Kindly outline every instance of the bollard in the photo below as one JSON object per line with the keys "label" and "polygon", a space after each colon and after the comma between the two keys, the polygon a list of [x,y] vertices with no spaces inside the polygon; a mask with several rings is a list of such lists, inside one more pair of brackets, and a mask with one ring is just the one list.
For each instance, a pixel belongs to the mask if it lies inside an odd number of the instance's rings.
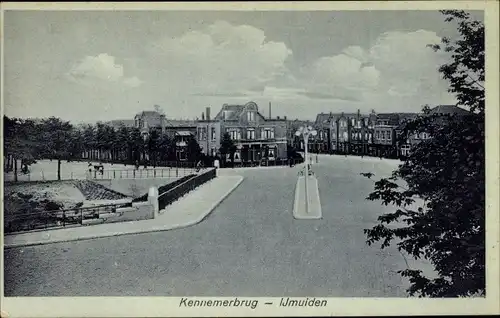
{"label": "bollard", "polygon": [[158,188],[154,186],[152,187],[150,187],[148,194],[148,203],[152,205],[153,207],[153,217],[156,218],[157,218],[159,211],[158,191]]}

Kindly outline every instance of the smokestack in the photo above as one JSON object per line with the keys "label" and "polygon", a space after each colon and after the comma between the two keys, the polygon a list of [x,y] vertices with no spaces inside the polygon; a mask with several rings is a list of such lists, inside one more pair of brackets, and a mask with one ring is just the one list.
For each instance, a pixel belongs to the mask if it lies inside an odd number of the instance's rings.
{"label": "smokestack", "polygon": [[210,120],[210,107],[206,107],[206,120]]}
{"label": "smokestack", "polygon": [[271,102],[269,102],[269,119],[273,118],[272,117],[271,106]]}

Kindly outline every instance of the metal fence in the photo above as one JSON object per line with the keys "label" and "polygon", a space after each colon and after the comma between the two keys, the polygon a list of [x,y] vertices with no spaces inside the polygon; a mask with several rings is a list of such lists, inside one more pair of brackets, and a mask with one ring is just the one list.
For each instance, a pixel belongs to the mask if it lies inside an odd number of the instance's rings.
{"label": "metal fence", "polygon": [[5,223],[4,225],[5,233],[9,233],[59,228],[71,227],[84,225],[85,220],[94,219],[98,219],[100,215],[108,213],[115,213],[117,208],[131,206],[131,203],[120,203],[122,204],[102,205],[90,207],[68,209],[64,209],[48,211],[44,211],[36,213],[5,215]]}
{"label": "metal fence", "polygon": [[92,170],[87,172],[87,179],[132,179],[155,178],[177,178],[192,174],[196,172],[196,169],[187,167],[181,168],[178,167],[174,168],[157,168],[135,169]]}
{"label": "metal fence", "polygon": [[159,193],[159,210],[164,209],[168,205],[172,203],[192,190],[209,181],[216,177],[216,169],[209,169],[207,172],[201,173],[190,178],[171,189],[163,193]]}

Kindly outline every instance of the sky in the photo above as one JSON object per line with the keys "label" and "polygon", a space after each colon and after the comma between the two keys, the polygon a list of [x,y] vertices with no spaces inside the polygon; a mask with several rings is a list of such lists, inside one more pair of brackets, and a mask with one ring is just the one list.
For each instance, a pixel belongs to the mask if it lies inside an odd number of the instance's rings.
{"label": "sky", "polygon": [[[272,115],[312,120],[319,112],[370,112],[418,112],[424,104],[434,105],[455,103],[454,97],[447,91],[448,85],[436,70],[450,58],[444,53],[435,52],[426,45],[439,43],[442,36],[457,38],[456,24],[448,22],[436,11],[185,11],[5,11],[4,16],[4,112],[8,117],[42,117],[55,116],[74,122],[92,122],[100,120],[131,119],[141,110],[153,110],[155,105],[159,105],[168,118],[199,118],[206,107],[212,107],[212,114],[217,113],[223,104],[243,104],[252,100],[258,104],[262,114],[268,116],[268,103],[272,102]],[[483,20],[483,12],[471,12],[476,19]]]}

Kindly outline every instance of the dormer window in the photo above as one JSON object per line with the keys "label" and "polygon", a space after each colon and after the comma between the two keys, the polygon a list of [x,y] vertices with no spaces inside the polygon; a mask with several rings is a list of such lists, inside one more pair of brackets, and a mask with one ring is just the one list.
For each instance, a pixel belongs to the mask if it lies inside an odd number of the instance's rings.
{"label": "dormer window", "polygon": [[247,112],[247,119],[250,123],[251,122],[255,121],[255,112],[251,111]]}

